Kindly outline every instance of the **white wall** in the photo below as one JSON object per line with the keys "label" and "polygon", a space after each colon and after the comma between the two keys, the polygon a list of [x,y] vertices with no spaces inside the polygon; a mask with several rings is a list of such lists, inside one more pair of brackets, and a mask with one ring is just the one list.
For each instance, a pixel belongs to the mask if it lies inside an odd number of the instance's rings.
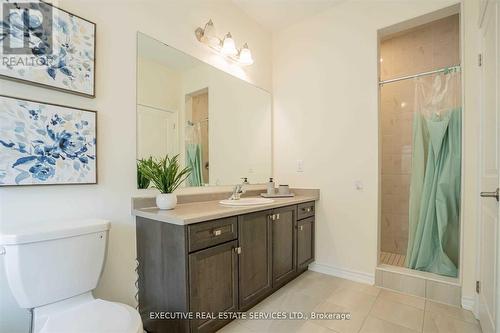
{"label": "white wall", "polygon": [[[321,187],[321,198],[317,212],[316,263],[326,269],[335,269],[343,274],[352,273],[364,279],[372,279],[377,260],[378,190],[378,125],[377,30],[450,5],[455,1],[345,1],[320,14],[300,22],[278,33],[273,36],[274,150],[274,174],[278,181],[298,186]],[[476,194],[474,184],[476,178],[474,141],[465,143],[465,172],[464,197],[467,203],[464,209],[465,245],[463,249],[467,252],[462,269],[464,281],[463,296],[473,296],[475,235],[474,203]],[[468,92],[466,96],[465,123],[465,138],[475,137],[475,121],[468,123],[471,117],[478,117],[469,99],[472,95]],[[474,1],[467,2],[465,20],[468,37],[473,38],[474,11],[470,9]],[[466,77],[472,72],[473,45],[466,43],[465,73]],[[296,172],[297,160],[304,160],[304,172]],[[365,188],[361,191],[355,190],[354,182],[358,180],[362,181]]]}
{"label": "white wall", "polygon": [[[2,225],[58,219],[72,219],[96,216],[110,219],[112,223],[107,260],[101,282],[97,290],[97,296],[134,305],[135,229],[134,220],[130,213],[130,198],[137,194],[135,161],[136,155],[136,80],[135,76],[136,60],[136,34],[138,30],[266,89],[271,90],[271,36],[227,0],[207,1],[180,0],[176,1],[102,1],[63,0],[57,3],[60,7],[97,23],[97,48],[96,99],[90,99],[23,84],[0,80],[0,93],[10,95],[98,110],[99,172],[99,185],[0,188],[0,220]],[[195,28],[205,23],[211,17],[221,34],[230,30],[239,46],[247,40],[255,57],[255,64],[243,69],[222,59],[197,42],[194,35]],[[23,309],[19,309],[9,294],[4,275],[0,272],[1,313],[0,332],[28,332],[28,317]],[[0,266],[3,271],[3,261]]]}
{"label": "white wall", "polygon": [[181,78],[180,73],[169,68],[157,62],[142,57],[138,57],[137,94],[137,103],[177,113],[180,109],[181,99],[179,96],[181,95]]}

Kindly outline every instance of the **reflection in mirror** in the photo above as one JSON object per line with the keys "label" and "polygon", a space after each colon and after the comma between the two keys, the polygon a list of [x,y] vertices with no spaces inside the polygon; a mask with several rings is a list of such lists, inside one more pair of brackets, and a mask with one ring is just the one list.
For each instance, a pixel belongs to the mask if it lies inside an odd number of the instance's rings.
{"label": "reflection in mirror", "polygon": [[266,91],[228,74],[156,40],[142,33],[138,33],[137,84],[137,159],[144,159],[178,155],[182,165],[192,167],[192,173],[185,183],[186,186],[227,185],[240,183],[242,177],[247,177],[250,183],[264,183],[271,175],[271,95]]}
{"label": "reflection in mirror", "polygon": [[209,146],[208,142],[209,138],[208,133],[209,126],[208,99],[208,88],[205,88],[200,91],[193,92],[186,95],[185,107],[186,125],[185,137],[186,145],[186,158],[187,164],[191,166],[192,172],[187,181],[189,186],[201,186],[205,184],[209,184]]}

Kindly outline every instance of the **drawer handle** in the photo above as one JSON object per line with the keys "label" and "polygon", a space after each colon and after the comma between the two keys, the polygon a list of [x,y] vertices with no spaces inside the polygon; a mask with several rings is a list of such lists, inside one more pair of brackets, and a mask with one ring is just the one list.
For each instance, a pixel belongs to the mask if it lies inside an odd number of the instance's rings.
{"label": "drawer handle", "polygon": [[312,208],[310,207],[306,208],[302,208],[303,213],[304,212],[308,212],[308,213],[312,211]]}
{"label": "drawer handle", "polygon": [[270,220],[275,221],[280,219],[280,214],[271,214],[273,215],[269,215]]}
{"label": "drawer handle", "polygon": [[216,236],[220,236],[222,234],[222,230],[218,229],[217,229],[213,231],[213,235]]}

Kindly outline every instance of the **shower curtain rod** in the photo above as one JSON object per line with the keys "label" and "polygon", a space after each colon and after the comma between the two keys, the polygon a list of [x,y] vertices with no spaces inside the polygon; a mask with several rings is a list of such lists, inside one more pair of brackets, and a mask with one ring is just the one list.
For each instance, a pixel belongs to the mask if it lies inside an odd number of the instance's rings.
{"label": "shower curtain rod", "polygon": [[454,66],[448,67],[440,69],[416,74],[392,79],[381,81],[379,81],[379,85],[383,85],[389,83],[396,82],[408,79],[435,74],[448,71],[455,69],[461,69],[461,65],[456,65]]}

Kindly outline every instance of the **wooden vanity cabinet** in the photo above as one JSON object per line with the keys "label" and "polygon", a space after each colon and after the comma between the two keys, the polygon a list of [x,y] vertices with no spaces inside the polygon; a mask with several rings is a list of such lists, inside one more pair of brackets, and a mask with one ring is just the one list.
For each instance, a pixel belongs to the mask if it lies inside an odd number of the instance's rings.
{"label": "wooden vanity cabinet", "polygon": [[[289,206],[187,225],[176,225],[140,217],[136,218],[138,290],[139,310],[146,332],[214,332],[228,323],[231,318],[219,318],[219,314],[247,310],[303,272],[314,259],[314,201],[303,204]],[[173,313],[192,314],[190,319],[179,317],[164,317]],[[196,316],[198,311],[212,316]]]}
{"label": "wooden vanity cabinet", "polygon": [[[189,255],[189,293],[190,311],[195,312],[211,313],[234,312],[238,310],[238,255],[236,251],[237,245],[237,241],[233,241],[212,247],[193,253]],[[192,320],[191,325],[191,331],[196,332],[213,332],[223,326],[230,321],[229,319],[207,318],[197,318]]]}
{"label": "wooden vanity cabinet", "polygon": [[288,207],[274,209],[271,216],[272,226],[272,263],[273,270],[272,274],[273,282],[273,288],[278,288],[296,276],[296,216],[297,206],[290,206]]}
{"label": "wooden vanity cabinet", "polygon": [[239,246],[239,306],[240,310],[244,311],[250,308],[268,295],[272,289],[272,257],[271,218],[272,210],[267,210],[238,216]]}

